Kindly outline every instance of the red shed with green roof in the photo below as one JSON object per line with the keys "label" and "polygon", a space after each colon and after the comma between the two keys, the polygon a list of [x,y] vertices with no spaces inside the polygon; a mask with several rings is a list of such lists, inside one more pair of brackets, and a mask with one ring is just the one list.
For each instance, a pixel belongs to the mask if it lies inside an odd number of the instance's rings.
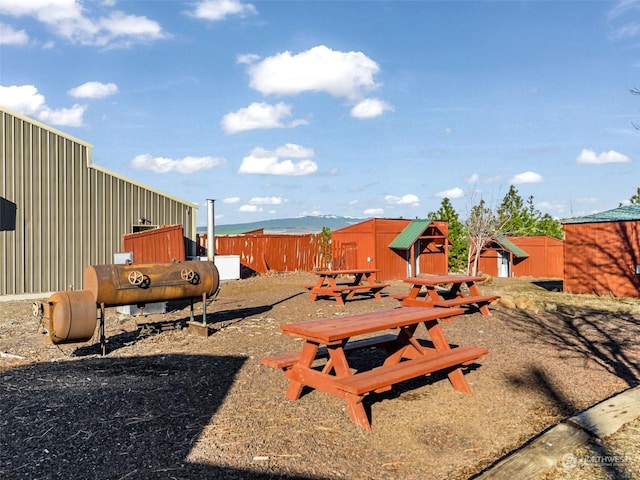
{"label": "red shed with green roof", "polygon": [[640,298],[640,204],[632,204],[592,215],[562,220],[564,232],[564,291],[568,293],[593,293],[601,295],[612,295],[616,297],[629,297]]}

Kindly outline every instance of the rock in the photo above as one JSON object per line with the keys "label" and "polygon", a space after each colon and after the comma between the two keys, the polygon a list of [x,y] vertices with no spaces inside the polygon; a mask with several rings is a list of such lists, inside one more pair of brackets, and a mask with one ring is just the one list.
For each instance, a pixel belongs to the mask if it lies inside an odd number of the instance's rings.
{"label": "rock", "polygon": [[515,302],[510,298],[505,296],[501,296],[497,301],[496,304],[501,307],[509,309],[515,309],[517,308]]}
{"label": "rock", "polygon": [[520,295],[514,301],[515,304],[518,309],[527,310],[533,310],[534,308],[534,303],[532,299],[526,296]]}

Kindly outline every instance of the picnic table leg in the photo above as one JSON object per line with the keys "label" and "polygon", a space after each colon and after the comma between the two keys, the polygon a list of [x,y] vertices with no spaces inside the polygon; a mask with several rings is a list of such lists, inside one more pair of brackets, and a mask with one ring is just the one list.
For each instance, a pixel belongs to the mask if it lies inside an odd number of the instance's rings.
{"label": "picnic table leg", "polygon": [[[360,285],[362,280],[363,275],[362,273],[358,273],[356,274],[353,282],[348,285],[352,286],[355,286]],[[356,289],[352,290],[347,294],[346,298],[349,299],[353,298],[355,295],[355,290]]]}
{"label": "picnic table leg", "polygon": [[[447,341],[441,326],[437,320],[433,320],[424,322],[430,337],[435,347],[438,352],[443,352],[451,349],[451,347]],[[455,390],[469,394],[471,393],[471,389],[465,378],[461,368],[458,368],[448,373],[449,380]]]}
{"label": "picnic table leg", "polygon": [[418,300],[418,297],[423,286],[413,284],[407,296],[401,301],[401,305],[409,307],[414,306],[424,306],[424,301],[428,301],[426,297],[424,300]]}
{"label": "picnic table leg", "polygon": [[322,288],[323,285],[325,281],[325,279],[323,276],[319,276],[314,287],[311,290],[310,301],[313,302],[317,300],[318,293],[314,293],[314,289],[316,290]]}
{"label": "picnic table leg", "polygon": [[[303,347],[302,352],[297,364],[307,368],[310,367],[316,356],[319,345],[311,342],[306,341]],[[297,400],[301,396],[303,385],[300,381],[290,379],[290,382],[284,397],[290,400]]]}
{"label": "picnic table leg", "polygon": [[[474,282],[469,282],[468,281],[467,286],[471,295],[474,296],[480,296],[481,294],[479,289],[476,283]],[[479,309],[482,315],[487,316],[491,315],[490,314],[488,303],[484,303],[482,304],[478,304]]]}
{"label": "picnic table leg", "polygon": [[438,302],[440,301],[440,297],[435,287],[436,286],[427,286],[427,294],[426,298],[428,302],[429,301],[433,303]]}
{"label": "picnic table leg", "polygon": [[[347,394],[344,398],[347,405],[350,417],[353,423],[366,429],[371,431],[371,426],[366,412],[362,404],[363,396],[357,395],[351,395]],[[346,343],[346,340],[339,345],[335,346],[328,346],[329,359],[332,364],[335,376],[339,378],[351,375],[351,371],[348,364],[343,348]]]}
{"label": "picnic table leg", "polygon": [[371,275],[370,273],[366,275],[366,284],[370,286],[376,300],[382,301],[381,290],[382,289],[376,288],[376,284],[374,279],[373,278],[372,273]]}
{"label": "picnic table leg", "polygon": [[426,352],[425,348],[420,345],[419,341],[414,337],[414,333],[417,327],[417,324],[401,328],[396,340],[392,345],[393,346],[387,348],[388,353],[389,353],[383,364],[386,365],[394,364],[399,362],[404,358],[416,358],[425,354]]}
{"label": "picnic table leg", "polygon": [[340,306],[344,306],[344,301],[342,292],[338,291],[338,286],[336,281],[337,275],[335,276],[327,276],[327,287],[329,290],[333,290],[334,293],[328,295],[332,295]]}
{"label": "picnic table leg", "polygon": [[409,295],[405,298],[414,300],[418,297],[421,290],[421,285],[413,285],[410,290]]}
{"label": "picnic table leg", "polygon": [[364,396],[349,394],[348,392],[345,397],[351,421],[356,425],[361,427],[368,431],[372,430],[370,422],[365,409],[362,403]]}

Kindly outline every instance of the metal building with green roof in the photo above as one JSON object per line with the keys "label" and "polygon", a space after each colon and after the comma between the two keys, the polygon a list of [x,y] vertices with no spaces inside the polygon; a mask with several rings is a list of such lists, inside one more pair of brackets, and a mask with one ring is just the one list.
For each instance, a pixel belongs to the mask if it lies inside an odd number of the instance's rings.
{"label": "metal building with green roof", "polygon": [[565,236],[564,273],[564,291],[570,293],[590,293],[620,297],[640,298],[640,204],[631,204],[595,214],[561,220]]}

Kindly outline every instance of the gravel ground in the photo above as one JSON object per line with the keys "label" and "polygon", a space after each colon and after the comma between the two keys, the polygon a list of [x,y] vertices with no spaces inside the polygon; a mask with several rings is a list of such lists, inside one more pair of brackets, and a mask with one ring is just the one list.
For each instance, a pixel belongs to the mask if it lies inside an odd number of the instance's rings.
{"label": "gravel ground", "polygon": [[[86,344],[53,346],[45,344],[30,301],[0,302],[0,458],[1,479],[69,478],[246,478],[460,479],[472,477],[550,426],[640,382],[640,303],[636,300],[567,295],[557,291],[557,282],[496,279],[481,287],[482,292],[502,295],[505,301],[493,307],[491,316],[470,313],[443,326],[451,344],[485,346],[491,353],[465,375],[474,392],[470,396],[454,391],[444,376],[436,375],[395,386],[391,392],[366,397],[374,431],[369,433],[351,424],[342,400],[313,390],[294,403],[283,398],[287,382],[282,372],[262,365],[260,358],[301,348],[299,341],[281,334],[279,324],[398,307],[397,301],[387,295],[381,302],[363,295],[341,307],[332,300],[311,301],[301,286],[315,280],[311,274],[295,273],[263,276],[223,283],[219,296],[206,310],[213,332],[207,337],[192,335],[185,326],[190,309],[172,305],[168,314],[134,318],[107,311],[108,356],[100,357],[95,338]],[[560,468],[547,479],[638,478],[638,461],[630,458],[607,469],[619,477],[607,477],[581,469],[594,467],[593,462],[579,460],[577,468]],[[615,441],[629,442],[638,431],[637,421],[595,447],[599,452],[617,448]],[[375,351],[359,352],[354,360],[365,365],[377,360]],[[408,285],[394,281],[385,293],[406,293]],[[578,460],[592,458],[587,450],[575,453]],[[196,321],[202,309],[197,305]]]}

